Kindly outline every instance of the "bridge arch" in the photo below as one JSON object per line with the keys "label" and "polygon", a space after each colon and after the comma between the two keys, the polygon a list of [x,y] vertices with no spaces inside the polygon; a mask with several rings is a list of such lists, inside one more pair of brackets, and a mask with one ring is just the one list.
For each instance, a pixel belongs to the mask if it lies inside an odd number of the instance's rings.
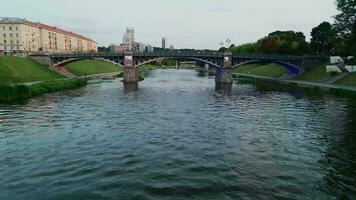
{"label": "bridge arch", "polygon": [[243,62],[237,64],[232,67],[234,69],[238,68],[244,65],[251,64],[266,62],[271,63],[277,64],[285,68],[288,71],[285,73],[290,74],[300,74],[302,70],[301,68],[290,63],[284,61],[278,60],[272,60],[274,59],[268,60],[259,60],[255,59],[257,60],[251,60]]}
{"label": "bridge arch", "polygon": [[70,59],[62,60],[58,62],[53,63],[52,66],[55,67],[67,65],[71,63],[83,60],[98,60],[110,63],[116,65],[120,67],[124,67],[123,66],[121,63],[113,61],[113,60],[102,58],[68,58]]}
{"label": "bridge arch", "polygon": [[141,63],[137,64],[135,67],[139,68],[140,67],[147,64],[154,62],[158,62],[157,61],[170,59],[177,60],[197,61],[203,63],[208,64],[216,69],[222,68],[221,67],[219,64],[215,63],[214,62],[199,58],[195,57],[157,57],[159,58],[150,59]]}

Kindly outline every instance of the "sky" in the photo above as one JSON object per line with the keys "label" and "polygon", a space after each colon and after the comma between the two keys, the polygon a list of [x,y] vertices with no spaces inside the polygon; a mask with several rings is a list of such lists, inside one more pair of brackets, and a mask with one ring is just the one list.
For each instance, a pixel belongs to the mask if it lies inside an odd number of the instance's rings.
{"label": "sky", "polygon": [[31,21],[37,21],[78,33],[97,41],[99,46],[106,46],[112,43],[118,44],[122,43],[122,35],[128,27],[135,27],[135,41],[160,46],[162,37],[168,37],[168,44],[173,44],[177,48],[216,49],[220,48],[220,42],[229,39],[236,45],[255,41],[277,30],[291,30],[304,32],[309,41],[311,29],[324,21],[333,22],[332,16],[337,14],[335,0],[94,0],[0,0],[0,17],[14,17],[25,18]]}

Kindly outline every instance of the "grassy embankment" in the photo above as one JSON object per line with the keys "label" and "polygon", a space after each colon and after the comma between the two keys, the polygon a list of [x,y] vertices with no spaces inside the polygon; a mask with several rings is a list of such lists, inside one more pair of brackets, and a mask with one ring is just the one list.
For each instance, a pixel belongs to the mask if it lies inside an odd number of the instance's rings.
{"label": "grassy embankment", "polygon": [[283,76],[285,74],[286,70],[285,68],[279,65],[275,64],[249,64],[240,67],[234,70],[234,73],[247,74],[263,76],[273,77],[275,78]]}
{"label": "grassy embankment", "polygon": [[47,93],[55,92],[67,89],[72,89],[85,86],[87,85],[87,81],[84,79],[60,79],[58,80],[54,80],[44,81],[28,85],[22,84],[0,85],[0,102],[11,102],[21,100],[28,99],[32,97]]}
{"label": "grassy embankment", "polygon": [[[332,78],[332,76],[326,72],[326,64],[321,64],[323,65],[320,65],[311,69],[305,71],[300,75],[295,78],[295,80],[301,80],[318,82],[322,82],[328,79]],[[335,82],[334,84],[344,85],[351,86],[356,86],[356,73],[352,73],[346,77]]]}
{"label": "grassy embankment", "polygon": [[[8,102],[26,99],[28,98],[46,93],[75,88],[83,86],[87,84],[86,80],[76,79],[62,79],[64,77],[49,70],[47,66],[44,66],[30,59],[26,58],[18,57],[0,56],[0,102]],[[27,82],[36,82],[34,83],[29,83]]]}
{"label": "grassy embankment", "polygon": [[119,77],[123,75],[123,68],[121,67],[108,62],[97,60],[82,60],[75,62],[71,63],[66,66],[65,66],[68,71],[76,75],[77,76],[81,76],[98,74],[111,73],[118,73]]}
{"label": "grassy embankment", "polygon": [[11,84],[29,82],[42,81],[47,80],[51,80],[60,78],[64,78],[64,77],[49,70],[48,67],[42,65],[30,59],[26,58],[18,57],[4,56],[0,56],[0,84]]}
{"label": "grassy embankment", "polygon": [[336,82],[336,84],[346,85],[351,86],[356,86],[356,72],[353,73],[342,79]]}
{"label": "grassy embankment", "polygon": [[241,77],[240,75],[239,83],[252,83],[258,87],[260,89],[268,91],[283,91],[298,94],[318,95],[319,96],[325,94],[329,94],[343,97],[347,97],[356,98],[356,92],[350,90],[338,88],[332,88],[313,86],[306,85],[292,82],[288,82],[275,80],[271,79],[263,79],[242,75]]}
{"label": "grassy embankment", "polygon": [[314,67],[310,69],[305,70],[302,74],[296,77],[295,76],[295,80],[313,81],[317,82],[321,82],[328,79],[332,77],[332,76],[327,73],[326,72],[326,64],[321,64],[321,65]]}

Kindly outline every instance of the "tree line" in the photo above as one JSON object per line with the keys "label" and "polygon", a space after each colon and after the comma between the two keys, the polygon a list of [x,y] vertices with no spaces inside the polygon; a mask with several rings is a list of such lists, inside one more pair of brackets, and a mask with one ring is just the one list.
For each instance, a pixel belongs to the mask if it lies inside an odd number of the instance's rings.
{"label": "tree line", "polygon": [[237,46],[231,45],[230,48],[222,48],[218,51],[229,51],[235,53],[259,53],[282,54],[312,54],[328,56],[329,55],[356,56],[356,0],[336,0],[336,5],[339,12],[334,18],[335,19],[333,24],[327,22],[323,22],[311,30],[311,39],[310,43],[306,41],[306,37],[302,32],[286,31],[278,31],[271,33],[267,36],[253,43],[250,43]]}

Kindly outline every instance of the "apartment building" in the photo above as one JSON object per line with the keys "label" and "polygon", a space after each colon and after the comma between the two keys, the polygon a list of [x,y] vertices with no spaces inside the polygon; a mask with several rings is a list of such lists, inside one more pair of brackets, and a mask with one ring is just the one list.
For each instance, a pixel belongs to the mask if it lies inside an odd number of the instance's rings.
{"label": "apartment building", "polygon": [[31,22],[27,20],[23,19],[15,18],[0,18],[0,52],[47,52],[51,53],[56,52],[97,52],[97,43],[91,39],[78,34],[61,29],[54,26],[50,26],[39,22]]}

